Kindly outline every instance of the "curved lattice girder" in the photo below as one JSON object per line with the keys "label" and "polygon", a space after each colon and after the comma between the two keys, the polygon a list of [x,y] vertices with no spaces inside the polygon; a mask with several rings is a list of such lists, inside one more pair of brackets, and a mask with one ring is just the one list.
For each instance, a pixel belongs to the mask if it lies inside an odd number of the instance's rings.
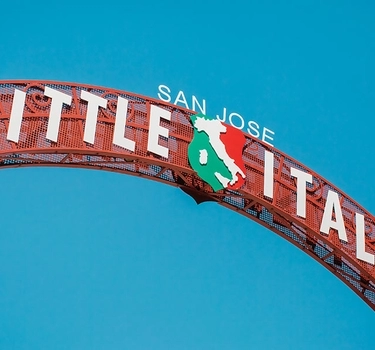
{"label": "curved lattice girder", "polygon": [[[375,254],[375,221],[373,216],[345,194],[320,176],[285,154],[246,134],[246,142],[243,152],[243,159],[246,170],[246,183],[238,190],[222,190],[215,193],[210,186],[202,181],[188,164],[187,149],[193,137],[193,128],[189,119],[194,112],[158,100],[122,91],[85,85],[56,82],[24,81],[0,81],[0,167],[43,166],[75,167],[106,170],[143,177],[180,187],[199,202],[207,200],[215,201],[250,218],[286,239],[319,262],[344,282],[375,310],[375,266],[357,258],[355,218],[356,212],[365,216],[365,246],[368,253]],[[336,231],[332,229],[329,235],[321,234],[320,227],[327,198],[328,191],[333,191],[339,195],[348,242],[340,240]],[[152,104],[171,112],[171,121],[162,120],[161,125],[169,130],[169,136],[159,138],[159,144],[169,149],[168,159],[148,151],[149,116]],[[56,143],[46,138],[52,100],[45,96],[45,86],[72,96],[72,103],[62,107],[60,126]],[[114,144],[113,138],[118,96],[129,100],[125,136],[136,143],[133,152]],[[84,141],[88,103],[80,98],[83,90],[108,100],[106,107],[99,108],[93,145]],[[296,180],[291,175],[291,167],[313,175],[313,184],[307,187],[306,200],[306,219],[296,215],[297,191]],[[26,92],[22,121],[17,142],[9,140],[8,132],[15,90]],[[273,200],[264,196],[265,150],[274,154],[274,173]]]}

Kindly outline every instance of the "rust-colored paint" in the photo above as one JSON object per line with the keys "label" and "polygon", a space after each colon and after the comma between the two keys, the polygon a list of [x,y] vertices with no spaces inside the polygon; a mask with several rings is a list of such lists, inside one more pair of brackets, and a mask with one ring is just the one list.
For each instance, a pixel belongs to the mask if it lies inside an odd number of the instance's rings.
{"label": "rust-colored paint", "polygon": [[[375,266],[356,258],[356,242],[354,222],[355,212],[365,215],[366,235],[366,251],[375,254],[375,221],[373,216],[345,194],[320,176],[290,157],[247,134],[243,155],[246,171],[246,183],[238,190],[222,190],[216,193],[196,175],[188,163],[187,148],[193,136],[193,129],[189,117],[195,112],[151,98],[113,89],[71,83],[32,81],[2,81],[0,85],[0,167],[45,166],[74,167],[105,170],[144,177],[179,187],[192,196],[199,202],[211,200],[250,218],[286,239],[319,262],[344,282],[375,311]],[[157,156],[147,151],[148,130],[150,105],[156,105],[170,111],[172,115],[171,121],[163,121],[162,125],[169,129],[169,139],[161,138],[160,144],[169,148],[169,155],[168,159]],[[328,236],[320,233],[320,227],[328,189],[339,193],[349,243],[340,241],[334,231]],[[45,139],[51,103],[51,99],[44,96],[44,89],[46,85],[54,89],[59,90],[72,96],[72,104],[63,108],[57,143]],[[83,141],[87,102],[80,100],[80,90],[85,90],[107,99],[107,108],[99,110],[95,139],[95,143],[91,145]],[[112,144],[117,100],[118,95],[129,100],[127,125],[125,135],[136,142],[135,151],[131,152]],[[15,88],[27,93],[23,119],[18,143],[7,140],[7,133]],[[313,185],[307,189],[306,219],[296,216],[296,182],[290,175],[290,167],[295,167],[313,175]],[[275,160],[274,171],[274,196],[273,200],[263,197],[264,157],[265,150],[273,152]]]}

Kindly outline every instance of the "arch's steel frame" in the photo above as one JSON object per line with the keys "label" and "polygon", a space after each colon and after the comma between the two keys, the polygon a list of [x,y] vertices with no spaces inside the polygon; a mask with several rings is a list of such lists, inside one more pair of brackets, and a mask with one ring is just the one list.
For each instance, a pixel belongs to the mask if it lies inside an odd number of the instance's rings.
{"label": "arch's steel frame", "polygon": [[[187,155],[187,148],[193,136],[193,128],[188,117],[195,112],[154,99],[122,91],[85,85],[47,81],[1,81],[0,86],[0,167],[50,166],[67,167],[75,167],[106,170],[143,177],[180,187],[195,198],[197,202],[211,200],[246,216],[276,233],[302,250],[320,263],[345,283],[375,311],[375,267],[356,258],[356,242],[354,222],[355,212],[365,215],[366,249],[369,253],[375,254],[375,219],[372,215],[341,191],[317,174],[285,154],[252,137],[247,134],[243,155],[247,178],[245,185],[239,191],[225,190],[214,193],[209,185],[203,182],[190,167]],[[169,159],[162,158],[147,151],[148,128],[150,105],[157,105],[172,112],[172,121],[161,122],[163,126],[169,129],[169,139],[161,138],[159,143],[169,148]],[[328,190],[333,190],[339,194],[349,243],[340,241],[336,231],[327,236],[319,232]],[[63,107],[59,135],[56,143],[46,139],[47,124],[52,100],[44,96],[45,85],[72,95],[72,105]],[[80,100],[80,93],[83,89],[108,100],[107,108],[99,110],[94,146],[83,141],[83,133],[87,108],[87,102]],[[131,152],[112,144],[117,100],[119,95],[129,100],[127,125],[125,135],[136,142],[135,152]],[[15,143],[6,139],[15,88],[27,92],[19,142]],[[290,175],[290,167],[297,168],[313,175],[313,185],[307,188],[306,220],[296,215],[296,182]],[[275,160],[274,200],[263,197],[264,161],[264,150],[273,151]]]}

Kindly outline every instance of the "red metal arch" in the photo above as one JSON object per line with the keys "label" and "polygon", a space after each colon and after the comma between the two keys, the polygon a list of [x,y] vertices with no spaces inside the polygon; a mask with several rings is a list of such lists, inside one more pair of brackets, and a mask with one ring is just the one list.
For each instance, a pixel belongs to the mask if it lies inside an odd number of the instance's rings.
{"label": "red metal arch", "polygon": [[[190,167],[187,155],[187,148],[193,136],[193,129],[189,117],[193,112],[161,101],[127,92],[93,86],[57,82],[25,81],[2,81],[0,85],[0,167],[43,166],[76,167],[105,170],[139,176],[166,183],[179,187],[195,198],[197,202],[211,200],[240,213],[266,227],[289,241],[319,262],[339,278],[360,296],[375,311],[375,266],[360,260],[356,257],[356,236],[354,222],[355,212],[365,215],[366,239],[366,251],[375,254],[375,220],[373,216],[346,195],[320,176],[283,153],[252,137],[247,134],[243,157],[246,169],[246,182],[240,190],[222,190],[215,193],[208,184],[204,183]],[[156,105],[171,112],[171,122],[161,122],[169,131],[169,138],[160,138],[159,143],[169,148],[169,158],[164,158],[147,151],[150,105]],[[349,243],[340,241],[337,234],[324,235],[320,233],[320,226],[329,189],[339,194]],[[57,142],[49,141],[46,136],[51,100],[43,94],[46,86],[65,93],[72,96],[72,104],[62,108],[60,127]],[[107,108],[99,108],[94,144],[84,143],[83,138],[88,103],[80,99],[81,91],[88,91],[107,100]],[[113,136],[118,95],[129,100],[127,121],[125,135],[136,143],[134,153],[113,144]],[[307,189],[307,214],[306,220],[296,215],[296,182],[290,175],[291,166],[313,175],[313,185]],[[25,92],[26,97],[20,133],[18,142],[8,141],[7,136],[15,89]],[[265,149],[274,154],[274,199],[268,199],[263,196]]]}

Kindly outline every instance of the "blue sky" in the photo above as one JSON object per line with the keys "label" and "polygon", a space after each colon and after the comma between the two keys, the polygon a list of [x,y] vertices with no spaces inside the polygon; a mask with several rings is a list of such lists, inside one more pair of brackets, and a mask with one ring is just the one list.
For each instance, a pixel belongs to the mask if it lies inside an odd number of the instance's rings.
{"label": "blue sky", "polygon": [[[0,246],[0,349],[373,349],[374,312],[345,285],[312,259],[276,235],[246,218],[212,203],[198,205],[181,191],[175,188],[133,177],[99,171],[54,168],[2,169],[0,176],[2,187]],[[158,84],[167,84],[175,95],[179,90],[206,100],[208,113],[218,113],[224,107],[275,131],[275,147],[303,163],[333,183],[371,212],[375,213],[372,179],[375,171],[373,133],[375,126],[375,40],[374,4],[369,1],[292,1],[285,4],[274,1],[198,4],[185,4],[145,2],[138,4],[116,1],[108,3],[91,1],[86,3],[48,3],[2,4],[0,55],[0,79],[32,79],[66,81],[111,87],[157,98]]]}

